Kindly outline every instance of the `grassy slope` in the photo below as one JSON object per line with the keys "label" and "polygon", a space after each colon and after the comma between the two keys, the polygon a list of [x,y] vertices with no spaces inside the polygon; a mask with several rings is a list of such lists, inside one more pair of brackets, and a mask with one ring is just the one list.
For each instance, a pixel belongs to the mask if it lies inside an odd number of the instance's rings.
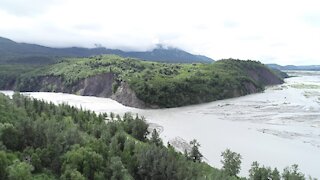
{"label": "grassy slope", "polygon": [[114,73],[118,75],[116,87],[122,81],[128,82],[130,86],[136,93],[138,98],[149,104],[156,105],[163,107],[173,107],[204,102],[233,97],[250,93],[244,84],[252,83],[258,91],[263,89],[266,83],[254,80],[249,76],[248,71],[255,71],[261,69],[271,71],[259,62],[250,61],[230,60],[222,60],[212,64],[172,64],[143,61],[130,58],[123,58],[113,55],[106,55],[88,58],[73,58],[67,59],[59,63],[36,70],[22,76],[17,88],[23,90],[25,85],[29,84],[41,76],[57,76],[63,78],[63,84],[70,88],[82,79],[98,74],[109,72]]}

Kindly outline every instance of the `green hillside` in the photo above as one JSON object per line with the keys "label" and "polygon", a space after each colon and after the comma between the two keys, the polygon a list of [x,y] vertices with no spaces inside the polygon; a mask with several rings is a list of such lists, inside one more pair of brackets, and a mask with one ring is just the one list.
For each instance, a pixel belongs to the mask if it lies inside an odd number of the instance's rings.
{"label": "green hillside", "polygon": [[161,107],[174,107],[211,101],[239,96],[262,91],[266,85],[279,84],[283,82],[274,72],[259,62],[228,59],[218,61],[212,64],[176,64],[149,62],[130,58],[124,58],[114,55],[105,55],[88,58],[69,58],[59,63],[41,68],[20,76],[16,84],[16,90],[25,91],[61,91],[70,93],[81,94],[78,87],[84,79],[101,74],[111,73],[115,75],[113,82],[108,86],[112,86],[113,93],[116,93],[118,88],[125,83],[134,91],[137,97],[148,105],[155,105]]}

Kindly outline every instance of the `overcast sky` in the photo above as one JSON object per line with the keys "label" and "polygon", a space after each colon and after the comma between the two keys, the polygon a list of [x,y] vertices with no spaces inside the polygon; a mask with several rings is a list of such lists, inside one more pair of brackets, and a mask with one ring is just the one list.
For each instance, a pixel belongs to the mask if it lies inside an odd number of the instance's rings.
{"label": "overcast sky", "polygon": [[108,48],[118,48],[124,50],[150,50],[160,43],[169,46],[177,47],[193,53],[206,55],[214,59],[231,58],[260,60],[265,63],[292,64],[320,64],[320,0],[314,0],[210,0],[96,0],[0,0],[0,36],[9,38],[19,42],[26,42],[58,47],[74,46],[89,47],[94,47],[94,44],[100,44]]}

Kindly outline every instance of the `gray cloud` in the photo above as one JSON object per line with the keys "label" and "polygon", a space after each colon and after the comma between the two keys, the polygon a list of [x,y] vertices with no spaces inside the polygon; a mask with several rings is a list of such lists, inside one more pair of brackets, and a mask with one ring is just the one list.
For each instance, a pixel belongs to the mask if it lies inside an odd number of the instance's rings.
{"label": "gray cloud", "polygon": [[[242,59],[254,59],[266,62],[273,62],[281,64],[309,64],[320,58],[318,51],[320,44],[320,32],[319,7],[307,5],[303,2],[293,2],[289,0],[280,1],[270,0],[262,5],[248,0],[239,1],[235,0],[221,1],[204,0],[200,2],[195,0],[191,0],[183,3],[183,8],[181,8],[181,2],[168,0],[142,0],[136,1],[126,0],[0,0],[0,23],[6,26],[0,26],[0,36],[8,37],[19,42],[37,43],[43,45],[57,47],[75,46],[92,47],[97,44],[110,48],[118,48],[124,50],[135,50],[139,51],[150,50],[160,43],[166,46],[177,47],[193,53],[206,55],[215,59],[219,59],[231,57]],[[291,8],[287,8],[289,3]]]}

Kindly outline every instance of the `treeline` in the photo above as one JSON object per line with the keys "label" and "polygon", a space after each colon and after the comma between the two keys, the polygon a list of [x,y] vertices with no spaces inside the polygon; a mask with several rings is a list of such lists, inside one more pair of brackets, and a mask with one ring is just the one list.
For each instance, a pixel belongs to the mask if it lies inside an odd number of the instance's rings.
{"label": "treeline", "polygon": [[11,65],[7,65],[1,64],[0,67],[0,89],[3,90],[11,90],[15,87],[16,81],[21,75],[27,72],[31,71],[36,68],[40,68],[40,66],[28,65],[17,65],[19,64]]}

